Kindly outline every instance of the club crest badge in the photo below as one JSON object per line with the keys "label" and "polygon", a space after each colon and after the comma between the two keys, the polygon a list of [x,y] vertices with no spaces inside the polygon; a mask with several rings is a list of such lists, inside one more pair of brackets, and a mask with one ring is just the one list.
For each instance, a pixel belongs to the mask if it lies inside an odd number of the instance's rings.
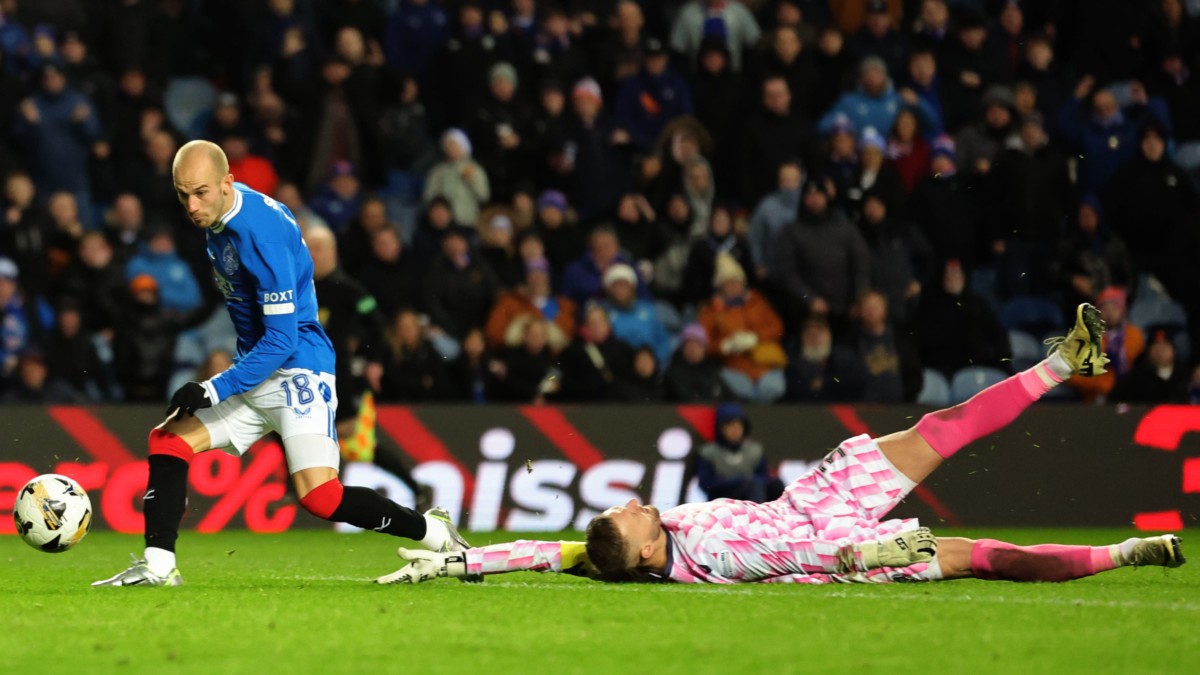
{"label": "club crest badge", "polygon": [[231,276],[235,275],[239,267],[239,262],[237,256],[231,243],[226,243],[222,250],[221,259],[223,270],[227,276]]}

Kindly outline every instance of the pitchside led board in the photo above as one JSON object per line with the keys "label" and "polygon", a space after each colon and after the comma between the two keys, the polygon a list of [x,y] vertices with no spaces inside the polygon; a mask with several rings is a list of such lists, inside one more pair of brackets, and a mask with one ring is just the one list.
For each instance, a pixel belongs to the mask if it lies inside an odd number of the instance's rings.
{"label": "pitchside led board", "polygon": [[[411,458],[417,479],[434,487],[436,504],[446,507],[468,531],[551,531],[582,528],[596,512],[634,497],[666,509],[684,501],[704,500],[690,472],[689,456],[713,435],[713,410],[703,406],[472,407],[458,406],[380,407],[379,432],[394,441]],[[1174,530],[1200,526],[1200,406],[1090,407],[1043,405],[1029,410],[1012,426],[963,450],[914,492],[895,514],[918,517],[931,526],[1136,526],[1143,529]],[[159,407],[6,407],[0,408],[0,533],[14,533],[11,513],[17,489],[36,474],[52,472],[70,475],[88,490],[97,509],[95,527],[140,533],[142,497],[146,482],[145,438],[162,413]],[[267,438],[241,459],[219,452],[202,453],[193,461],[185,526],[209,533],[231,527],[273,533],[295,527],[331,527],[303,512],[287,494],[285,465],[278,440]],[[773,467],[786,482],[805,472],[841,440],[862,433],[881,435],[910,426],[928,409],[913,407],[829,406],[799,407],[749,407],[753,435],[764,443]],[[355,463],[342,467],[344,482],[380,489],[401,503],[412,505],[413,496],[397,479],[369,464]]]}

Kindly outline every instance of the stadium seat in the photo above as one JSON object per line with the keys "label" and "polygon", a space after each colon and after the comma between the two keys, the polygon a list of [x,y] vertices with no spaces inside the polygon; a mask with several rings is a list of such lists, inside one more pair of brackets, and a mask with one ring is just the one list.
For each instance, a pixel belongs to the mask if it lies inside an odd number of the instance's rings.
{"label": "stadium seat", "polygon": [[1009,330],[1009,337],[1013,363],[1015,370],[1024,370],[1030,368],[1041,360],[1043,356],[1043,348],[1039,341],[1030,334],[1020,330]]}
{"label": "stadium seat", "polygon": [[916,403],[941,407],[950,405],[951,393],[950,384],[940,372],[927,368],[923,372],[923,384]]}
{"label": "stadium seat", "polygon": [[1060,329],[1066,324],[1061,310],[1058,305],[1044,298],[1035,296],[1019,296],[1006,301],[1000,309],[999,317],[1004,326],[1010,330],[1022,330],[1032,334],[1040,334],[1052,329]]}
{"label": "stadium seat", "polygon": [[1008,374],[995,368],[980,366],[971,366],[962,369],[955,373],[951,381],[951,403],[955,404],[963,402],[986,388],[1007,378]]}
{"label": "stadium seat", "polygon": [[1140,297],[1129,310],[1128,318],[1130,322],[1145,330],[1152,326],[1162,328],[1185,329],[1187,325],[1186,313],[1181,304],[1166,298],[1151,295],[1147,297]]}

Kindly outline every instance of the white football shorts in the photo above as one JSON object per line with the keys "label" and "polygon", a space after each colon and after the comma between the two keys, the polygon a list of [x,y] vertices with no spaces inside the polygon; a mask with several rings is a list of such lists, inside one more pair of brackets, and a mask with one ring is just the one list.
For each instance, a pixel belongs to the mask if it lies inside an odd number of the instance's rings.
{"label": "white football shorts", "polygon": [[290,474],[313,467],[338,468],[340,455],[336,436],[335,417],[338,402],[334,375],[302,369],[280,369],[251,391],[234,395],[212,407],[197,410],[195,416],[206,428],[210,437],[210,447],[239,456],[244,454],[253,444],[269,432],[277,432],[282,439]]}

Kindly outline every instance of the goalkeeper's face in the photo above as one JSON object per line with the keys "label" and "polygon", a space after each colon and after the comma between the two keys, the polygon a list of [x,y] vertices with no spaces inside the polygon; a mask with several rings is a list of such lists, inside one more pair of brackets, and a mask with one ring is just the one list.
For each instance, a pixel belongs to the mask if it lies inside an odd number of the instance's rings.
{"label": "goalkeeper's face", "polygon": [[659,511],[655,506],[639,504],[637,499],[632,499],[624,505],[612,507],[604,512],[616,524],[626,543],[626,550],[637,551],[648,543],[653,543],[660,536],[662,525]]}

